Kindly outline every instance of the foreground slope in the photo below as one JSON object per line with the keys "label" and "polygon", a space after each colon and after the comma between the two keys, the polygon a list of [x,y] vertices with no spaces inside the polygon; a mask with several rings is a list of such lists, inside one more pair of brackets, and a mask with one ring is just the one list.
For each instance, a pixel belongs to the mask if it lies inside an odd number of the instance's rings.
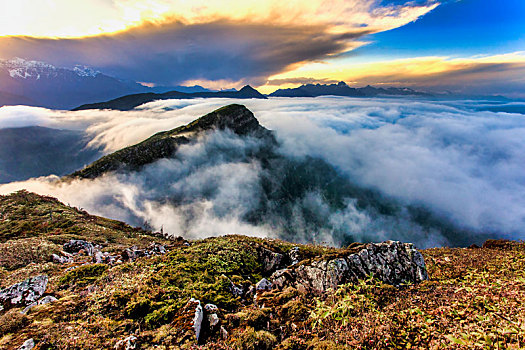
{"label": "foreground slope", "polygon": [[[0,300],[4,300],[0,314],[0,349],[17,349],[24,343],[38,349],[167,349],[190,348],[200,344],[205,349],[312,349],[469,348],[521,348],[525,341],[525,310],[522,301],[525,296],[525,245],[511,242],[490,241],[482,248],[460,249],[439,248],[422,251],[430,280],[421,282],[419,278],[394,286],[379,274],[354,280],[341,262],[361,254],[361,266],[366,266],[363,253],[370,259],[395,255],[397,259],[374,263],[384,272],[389,270],[392,276],[401,276],[401,272],[421,266],[401,257],[405,248],[415,259],[419,254],[409,246],[391,242],[380,245],[355,244],[343,249],[291,244],[284,241],[235,236],[228,236],[187,242],[180,238],[165,239],[162,235],[129,227],[122,223],[90,215],[82,210],[67,206],[54,199],[25,192],[19,192],[0,199]],[[330,274],[303,274],[303,281],[334,281],[343,275],[348,277],[347,282],[322,291],[303,284],[281,284],[281,275],[317,269],[324,262],[331,262]],[[28,293],[14,304],[4,302],[7,288],[27,280],[20,288],[31,288],[36,303],[32,307]]]}

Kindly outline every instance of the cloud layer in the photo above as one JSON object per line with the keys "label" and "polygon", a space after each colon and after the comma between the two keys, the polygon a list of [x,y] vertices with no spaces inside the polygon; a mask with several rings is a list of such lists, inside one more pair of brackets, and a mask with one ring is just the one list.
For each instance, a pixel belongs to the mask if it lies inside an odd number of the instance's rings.
{"label": "cloud layer", "polygon": [[[45,24],[44,28],[33,34],[21,32],[17,35],[3,37],[0,27],[0,55],[4,58],[19,57],[44,61],[59,66],[87,65],[121,78],[164,85],[175,85],[188,81],[218,81],[225,80],[237,85],[248,83],[255,85],[264,85],[268,76],[293,68],[306,62],[318,60],[346,51],[361,45],[360,39],[365,35],[398,27],[415,20],[437,6],[434,0],[424,4],[408,2],[401,4],[380,4],[374,0],[358,0],[346,1],[338,0],[294,1],[194,1],[190,2],[154,0],[146,4],[142,1],[115,1],[111,6],[102,2],[91,5],[93,11],[84,11],[89,14],[104,13],[101,18],[87,18],[102,29],[105,22],[114,31],[114,21],[123,21],[121,31],[111,33],[94,31],[99,35],[84,37],[60,37],[59,26],[54,34],[57,38],[46,38],[45,28],[54,28],[53,22],[41,21],[26,23],[25,28]],[[39,9],[27,4],[10,12],[10,16],[22,22],[27,16],[14,16],[13,11],[24,9],[30,11]],[[76,17],[76,12],[58,16],[58,24],[61,17]],[[74,23],[69,23],[63,30],[74,28]],[[54,0],[60,10],[62,0]],[[72,12],[70,5],[63,5],[68,12]],[[40,18],[46,18],[39,13]]]}
{"label": "cloud layer", "polygon": [[[262,196],[261,179],[267,177],[266,169],[248,156],[261,146],[257,141],[240,139],[229,133],[213,134],[181,149],[176,158],[163,160],[148,166],[142,172],[126,175],[108,175],[99,179],[56,184],[53,177],[0,186],[0,193],[7,193],[20,188],[53,195],[66,202],[97,214],[124,220],[136,224],[147,222],[155,228],[192,237],[229,233],[281,236],[288,225],[295,227],[296,241],[319,241],[337,245],[348,239],[363,240],[403,239],[427,246],[464,243],[461,237],[451,237],[437,227],[426,227],[413,221],[409,215],[410,207],[424,208],[468,234],[467,241],[478,242],[487,235],[525,239],[525,178],[523,173],[525,138],[525,120],[522,115],[496,111],[521,108],[517,103],[502,104],[485,101],[436,101],[393,99],[316,98],[312,99],[279,99],[242,101],[252,110],[263,125],[275,131],[281,144],[279,152],[290,159],[305,160],[312,156],[322,159],[333,166],[349,185],[376,191],[387,201],[394,201],[400,208],[394,217],[361,207],[350,195],[335,210],[325,195],[315,190],[308,192],[287,207],[293,214],[290,221],[278,215],[266,216],[264,223],[246,220],[246,214],[259,205],[257,200]],[[131,112],[98,111],[58,112],[34,108],[0,108],[0,126],[10,116],[25,115],[26,123],[82,129],[91,134],[93,146],[101,146],[110,151],[135,143],[155,132],[176,127],[227,103],[240,101],[214,99],[210,100],[166,101],[153,102]]]}

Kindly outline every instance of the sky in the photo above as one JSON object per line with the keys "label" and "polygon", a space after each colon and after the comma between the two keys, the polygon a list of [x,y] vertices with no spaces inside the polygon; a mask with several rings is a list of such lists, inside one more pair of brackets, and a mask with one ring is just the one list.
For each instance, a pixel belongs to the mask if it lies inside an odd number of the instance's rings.
{"label": "sky", "polygon": [[525,97],[525,2],[521,0],[334,0],[288,1],[178,0],[17,0],[0,0],[0,58],[7,59],[16,57],[47,62],[62,67],[85,65],[120,78],[156,85],[200,85],[211,88],[237,88],[250,84],[266,94],[283,87],[294,87],[304,83],[327,83],[342,81],[354,86],[372,85],[405,86],[428,91]]}

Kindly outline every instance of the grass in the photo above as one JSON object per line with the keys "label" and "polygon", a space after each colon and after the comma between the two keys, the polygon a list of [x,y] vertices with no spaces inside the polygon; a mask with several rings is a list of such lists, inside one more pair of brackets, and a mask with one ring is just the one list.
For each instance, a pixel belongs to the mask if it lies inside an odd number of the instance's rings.
{"label": "grass", "polygon": [[[60,299],[52,304],[33,307],[27,315],[21,316],[16,309],[0,315],[0,348],[16,347],[33,337],[41,349],[112,349],[117,341],[134,333],[142,349],[193,348],[197,346],[191,323],[194,307],[187,302],[191,298],[218,305],[222,327],[229,333],[224,339],[219,331],[210,334],[202,349],[407,349],[519,349],[525,346],[525,243],[492,241],[477,249],[439,248],[422,251],[431,279],[418,285],[406,285],[396,288],[370,278],[355,285],[344,285],[325,295],[307,295],[291,287],[281,291],[273,290],[257,296],[257,303],[234,296],[229,289],[230,283],[248,286],[267,276],[258,257],[262,248],[284,254],[296,245],[282,241],[232,235],[195,241],[186,246],[179,240],[167,241],[150,232],[130,227],[122,223],[89,215],[81,210],[64,205],[52,198],[38,196],[24,191],[0,197],[0,286],[4,287],[44,272],[50,277],[47,293]],[[169,246],[169,254],[138,259],[113,266],[89,263],[90,257],[79,257],[75,263],[62,265],[49,262],[49,256],[71,238],[82,238],[102,245],[104,250],[116,252],[132,245],[144,247],[155,241]],[[302,263],[348,254],[360,248],[357,244],[343,250],[311,245],[299,245]],[[15,235],[9,229],[14,227],[20,228]]]}

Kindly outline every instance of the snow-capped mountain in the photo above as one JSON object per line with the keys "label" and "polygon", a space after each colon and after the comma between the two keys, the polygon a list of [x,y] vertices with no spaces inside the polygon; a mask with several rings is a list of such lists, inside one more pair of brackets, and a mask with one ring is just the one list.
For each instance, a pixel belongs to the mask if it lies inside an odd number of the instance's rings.
{"label": "snow-capped mountain", "polygon": [[16,58],[8,60],[0,60],[0,105],[9,104],[27,104],[52,108],[61,108],[68,109],[86,103],[115,98],[127,94],[147,91],[147,88],[134,82],[129,82],[108,76],[89,67],[81,66],[76,66],[71,69],[57,67],[44,62]]}

